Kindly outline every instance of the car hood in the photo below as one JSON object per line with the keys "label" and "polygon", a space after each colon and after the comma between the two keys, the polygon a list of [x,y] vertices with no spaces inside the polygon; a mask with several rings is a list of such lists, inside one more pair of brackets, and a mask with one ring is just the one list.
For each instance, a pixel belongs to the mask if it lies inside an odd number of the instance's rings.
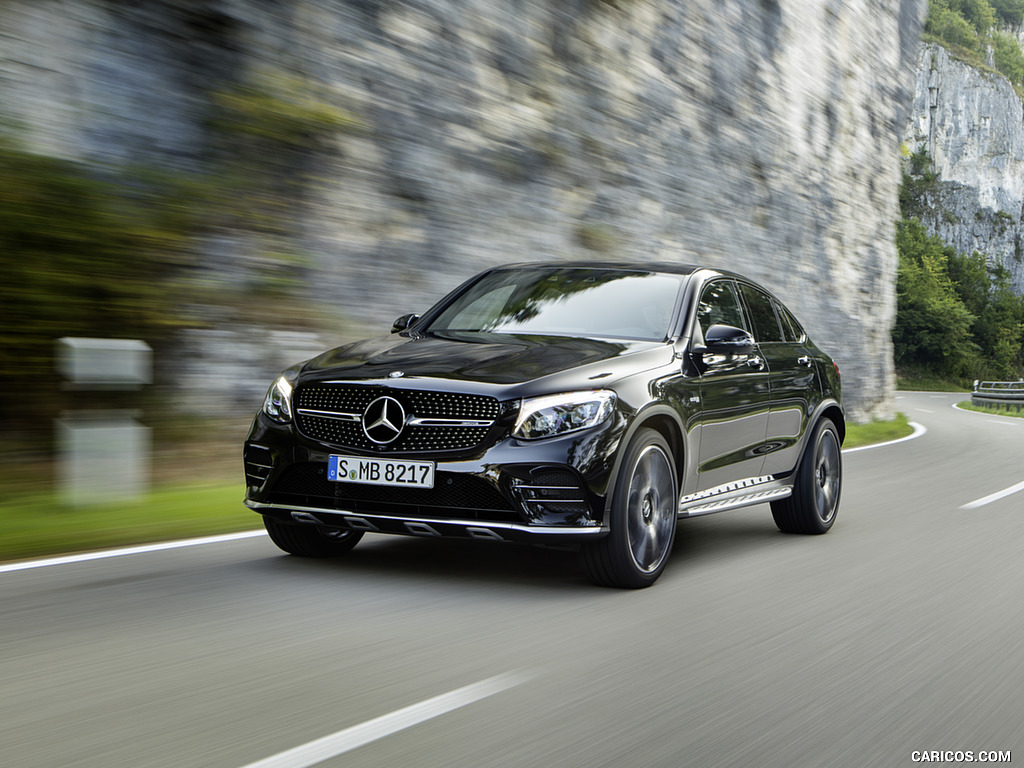
{"label": "car hood", "polygon": [[448,333],[444,335],[416,336],[411,337],[396,335],[363,341],[333,349],[307,363],[302,370],[303,379],[385,380],[400,370],[402,378],[431,378],[499,385],[517,384],[587,366],[597,366],[597,370],[577,371],[585,379],[596,379],[602,382],[657,365],[672,349],[664,342],[601,339],[551,336],[473,333],[467,334]]}

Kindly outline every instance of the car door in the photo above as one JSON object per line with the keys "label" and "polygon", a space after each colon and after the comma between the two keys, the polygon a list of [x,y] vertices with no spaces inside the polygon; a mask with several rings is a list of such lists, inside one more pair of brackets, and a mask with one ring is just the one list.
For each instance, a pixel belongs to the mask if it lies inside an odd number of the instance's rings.
{"label": "car door", "polygon": [[761,475],[770,406],[770,389],[767,369],[756,345],[736,350],[709,349],[703,345],[708,331],[717,324],[748,330],[733,280],[719,278],[703,288],[697,308],[693,331],[695,363],[700,371],[701,409],[697,491],[703,491],[737,481]]}
{"label": "car door", "polygon": [[763,473],[769,475],[787,472],[795,467],[799,460],[800,439],[807,427],[811,396],[816,386],[814,366],[810,352],[804,344],[806,334],[796,332],[781,305],[765,292],[750,284],[739,283],[739,291],[762,355],[767,363],[771,394],[771,403],[768,420]]}

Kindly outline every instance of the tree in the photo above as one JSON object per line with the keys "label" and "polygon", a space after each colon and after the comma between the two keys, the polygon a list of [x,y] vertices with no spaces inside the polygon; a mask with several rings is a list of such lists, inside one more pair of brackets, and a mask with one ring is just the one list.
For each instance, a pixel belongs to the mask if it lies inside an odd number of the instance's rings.
{"label": "tree", "polygon": [[999,17],[1007,24],[1014,25],[1018,25],[1024,22],[1024,0],[990,0],[991,5]]}
{"label": "tree", "polygon": [[1009,34],[998,32],[992,36],[993,50],[993,60],[998,70],[1013,84],[1019,86],[1024,84],[1024,55],[1016,39]]}
{"label": "tree", "polygon": [[897,318],[893,333],[897,364],[923,367],[944,376],[958,377],[971,375],[980,350],[973,339],[971,329],[977,316],[971,314],[957,295],[947,270],[948,259],[956,253],[935,236],[928,235],[922,224],[914,219],[901,221],[897,229],[897,246],[900,257],[897,281]]}

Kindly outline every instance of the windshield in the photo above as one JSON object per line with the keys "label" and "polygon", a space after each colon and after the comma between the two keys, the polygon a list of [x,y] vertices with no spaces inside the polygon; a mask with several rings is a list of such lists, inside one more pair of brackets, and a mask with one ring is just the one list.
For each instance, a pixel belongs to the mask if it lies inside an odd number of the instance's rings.
{"label": "windshield", "polygon": [[684,277],[672,274],[593,268],[538,267],[495,271],[487,274],[470,286],[424,329],[429,333],[448,332],[476,332],[623,338],[655,341],[666,339]]}

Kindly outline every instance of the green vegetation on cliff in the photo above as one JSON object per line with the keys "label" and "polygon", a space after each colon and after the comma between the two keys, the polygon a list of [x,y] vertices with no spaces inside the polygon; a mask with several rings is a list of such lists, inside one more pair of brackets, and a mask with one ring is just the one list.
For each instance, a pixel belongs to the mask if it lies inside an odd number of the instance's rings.
{"label": "green vegetation on cliff", "polygon": [[930,0],[928,16],[925,25],[924,38],[941,44],[953,53],[979,68],[987,68],[991,64],[1019,89],[1024,88],[1024,54],[1016,37],[1004,30],[1008,27],[1020,25],[1024,19],[1024,0]]}
{"label": "green vegetation on cliff", "polygon": [[920,150],[909,158],[900,195],[902,219],[897,226],[896,242],[899,255],[897,286],[897,317],[893,332],[896,365],[905,376],[939,377],[952,382],[964,383],[976,379],[1015,380],[1020,375],[1024,358],[1024,298],[1012,292],[1008,273],[1001,264],[988,264],[982,253],[960,254],[935,235],[930,235],[917,218],[927,204],[927,194],[939,182],[924,151]]}

